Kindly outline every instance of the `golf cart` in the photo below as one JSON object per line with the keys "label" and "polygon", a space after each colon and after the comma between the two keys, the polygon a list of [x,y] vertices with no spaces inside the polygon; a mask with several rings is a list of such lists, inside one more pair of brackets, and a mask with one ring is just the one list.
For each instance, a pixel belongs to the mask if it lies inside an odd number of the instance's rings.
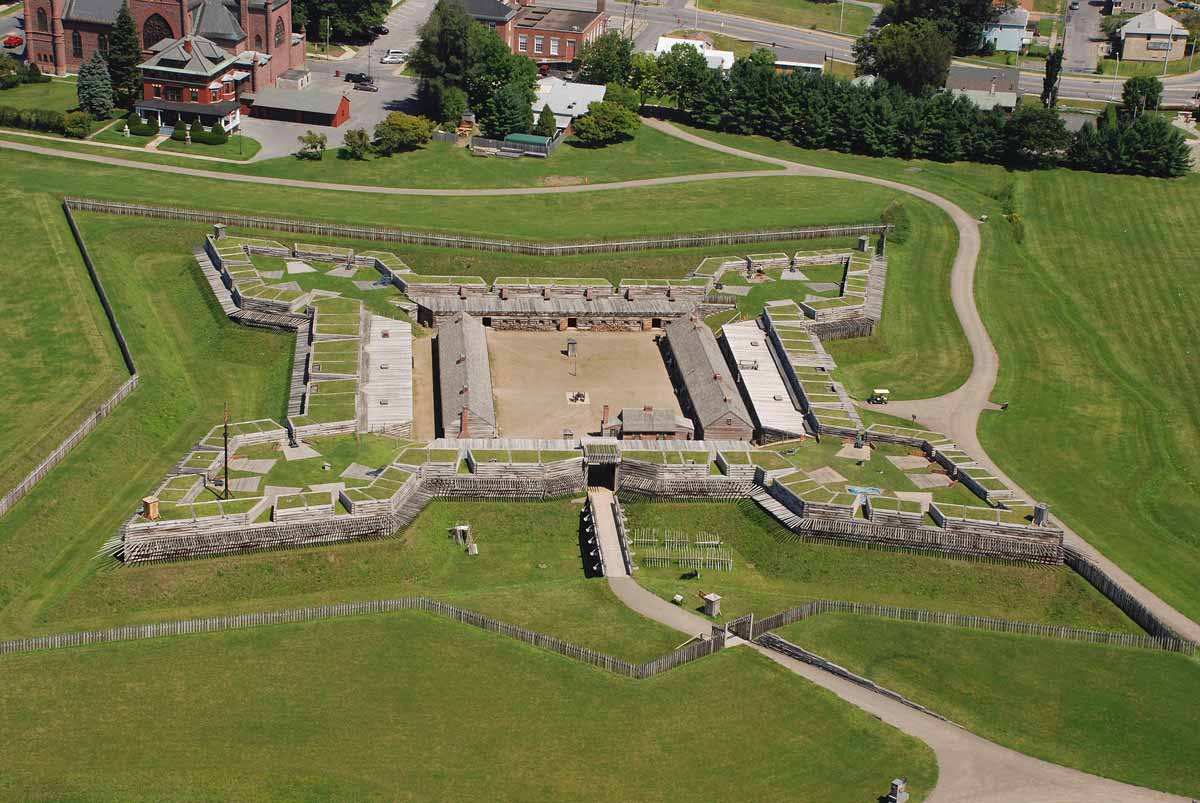
{"label": "golf cart", "polygon": [[868,404],[884,405],[888,404],[890,394],[890,390],[885,388],[876,388],[867,400]]}

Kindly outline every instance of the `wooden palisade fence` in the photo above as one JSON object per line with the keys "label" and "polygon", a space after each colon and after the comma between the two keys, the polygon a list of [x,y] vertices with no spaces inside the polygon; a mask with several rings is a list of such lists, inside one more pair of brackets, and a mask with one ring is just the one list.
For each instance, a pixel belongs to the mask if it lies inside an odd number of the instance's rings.
{"label": "wooden palisade fence", "polygon": [[223,616],[139,625],[118,626],[110,629],[47,635],[0,642],[0,655],[154,638],[244,629],[261,626],[294,623],[413,610],[431,613],[514,639],[631,678],[644,679],[721,650],[725,645],[724,631],[714,628],[712,638],[696,641],[645,663],[634,663],[478,613],[425,597],[404,597],[395,599],[345,603],[277,611]]}
{"label": "wooden palisade fence", "polygon": [[730,631],[743,638],[753,640],[779,627],[826,613],[847,613],[923,623],[946,625],[998,632],[1013,633],[1102,644],[1169,651],[1192,655],[1196,650],[1195,643],[1178,637],[1100,631],[1068,626],[1021,622],[990,617],[924,610],[877,604],[826,600],[815,600],[762,619],[757,619],[747,616],[730,623]]}
{"label": "wooden palisade fence", "polygon": [[885,233],[891,226],[883,224],[853,224],[768,230],[679,235],[675,236],[604,240],[555,244],[497,240],[443,233],[411,231],[382,227],[352,226],[295,219],[261,216],[215,210],[188,209],[69,197],[63,202],[73,210],[204,223],[323,236],[543,256],[602,253],[777,241],[859,236]]}

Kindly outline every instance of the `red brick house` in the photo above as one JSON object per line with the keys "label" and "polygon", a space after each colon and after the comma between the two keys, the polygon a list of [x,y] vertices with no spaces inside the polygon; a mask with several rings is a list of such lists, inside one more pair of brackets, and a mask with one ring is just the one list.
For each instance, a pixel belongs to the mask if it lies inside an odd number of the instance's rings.
{"label": "red brick house", "polygon": [[597,0],[595,11],[555,8],[518,0],[507,3],[496,0],[464,0],[464,7],[474,19],[494,29],[514,53],[526,56],[539,63],[564,63],[574,61],[583,45],[593,41],[605,32],[607,17],[604,0]]}
{"label": "red brick house", "polygon": [[[242,57],[243,68],[249,72],[251,88],[271,86],[285,71],[304,66],[306,44],[303,31],[293,31],[291,0],[128,0],[130,11],[137,27],[145,55],[152,58],[159,43],[191,36],[202,37],[231,54]],[[123,0],[24,0],[28,60],[38,64],[43,72],[60,75],[76,72],[97,50],[106,54],[111,29]]]}
{"label": "red brick house", "polygon": [[162,127],[172,128],[180,119],[189,123],[197,120],[210,127],[218,123],[228,132],[240,124],[241,110],[240,93],[252,75],[241,57],[228,52],[209,39],[198,36],[186,36],[176,39],[164,40],[154,45],[151,57],[141,64],[143,95],[135,104],[135,108],[142,119],[154,120]]}

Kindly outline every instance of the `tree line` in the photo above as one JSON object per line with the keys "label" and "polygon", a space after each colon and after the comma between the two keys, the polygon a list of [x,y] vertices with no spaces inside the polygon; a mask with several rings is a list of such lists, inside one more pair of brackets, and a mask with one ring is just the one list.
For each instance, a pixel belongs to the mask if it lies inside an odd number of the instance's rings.
{"label": "tree line", "polygon": [[614,69],[626,70],[623,81],[646,98],[665,98],[699,127],[732,133],[762,135],[804,147],[875,156],[997,163],[1015,167],[1048,167],[1061,164],[1085,170],[1171,177],[1187,173],[1191,159],[1182,133],[1154,111],[1162,85],[1152,78],[1127,81],[1122,106],[1072,134],[1051,104],[1021,104],[1010,114],[998,109],[982,110],[964,96],[928,88],[917,94],[881,77],[872,82],[853,82],[824,74],[776,72],[773,53],[763,48],[737,61],[729,72],[709,70],[697,50],[681,44],[656,59],[637,53]]}

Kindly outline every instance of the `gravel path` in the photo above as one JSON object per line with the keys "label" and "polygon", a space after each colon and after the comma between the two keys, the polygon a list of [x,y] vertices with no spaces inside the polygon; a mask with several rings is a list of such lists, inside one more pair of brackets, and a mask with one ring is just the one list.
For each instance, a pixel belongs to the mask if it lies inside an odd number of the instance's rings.
{"label": "gravel path", "polygon": [[[977,736],[957,726],[918,711],[817,668],[763,647],[735,639],[730,644],[746,645],[788,669],[903,732],[926,743],[936,754],[939,770],[938,783],[928,799],[931,803],[1010,803],[1092,803],[1101,799],[1128,802],[1185,800],[1173,796],[1105,779],[1030,757]],[[629,577],[609,577],[608,582],[615,595],[633,611],[690,636],[708,632],[712,626],[705,618],[656,596]]]}

